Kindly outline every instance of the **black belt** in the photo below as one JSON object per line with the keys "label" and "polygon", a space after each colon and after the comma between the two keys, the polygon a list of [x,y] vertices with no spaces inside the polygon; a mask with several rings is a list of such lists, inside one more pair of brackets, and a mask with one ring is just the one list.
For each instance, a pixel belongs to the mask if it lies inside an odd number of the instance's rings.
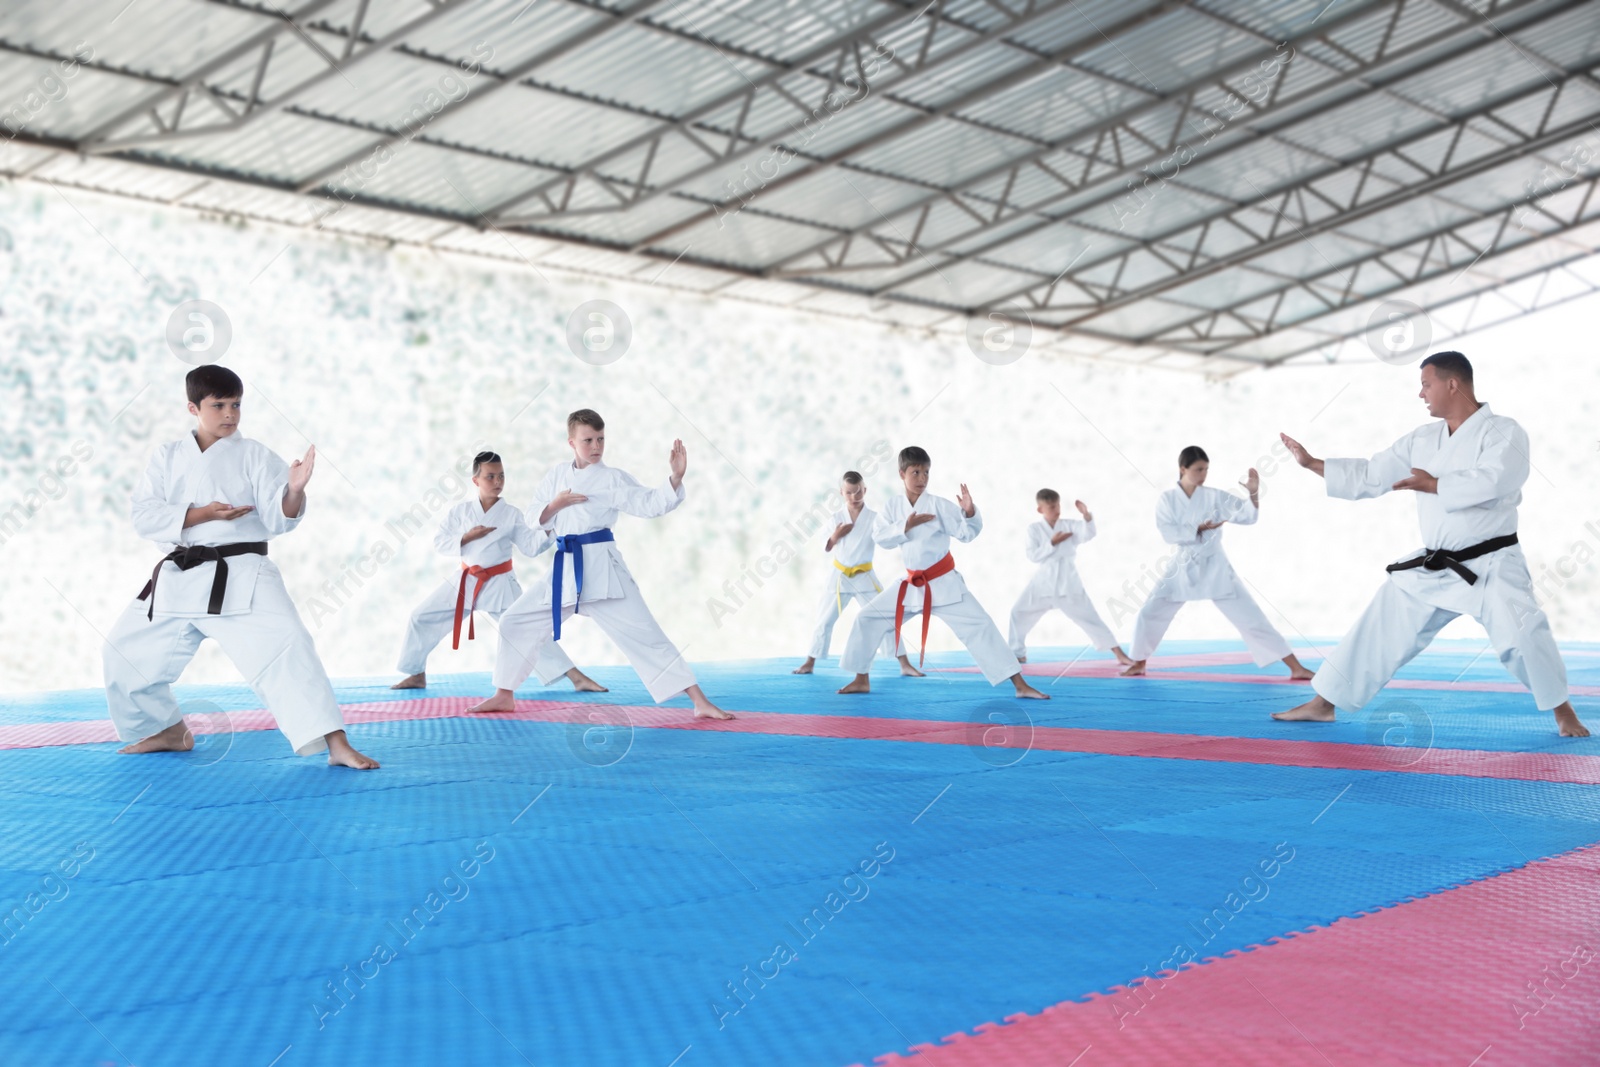
{"label": "black belt", "polygon": [[1479,576],[1462,564],[1466,561],[1517,544],[1518,538],[1516,532],[1484,541],[1476,545],[1457,550],[1435,549],[1426,551],[1416,558],[1388,565],[1385,571],[1390,572],[1413,569],[1421,567],[1431,571],[1438,571],[1448,568],[1474,586]]}
{"label": "black belt", "polygon": [[174,562],[181,571],[187,571],[207,562],[216,562],[216,568],[207,613],[213,615],[220,615],[227,583],[228,567],[225,558],[247,554],[268,555],[268,542],[254,542],[215,546],[179,546],[157,563],[151,577],[137,599],[150,599],[150,608],[147,617],[153,621],[154,593],[163,565],[168,562]]}

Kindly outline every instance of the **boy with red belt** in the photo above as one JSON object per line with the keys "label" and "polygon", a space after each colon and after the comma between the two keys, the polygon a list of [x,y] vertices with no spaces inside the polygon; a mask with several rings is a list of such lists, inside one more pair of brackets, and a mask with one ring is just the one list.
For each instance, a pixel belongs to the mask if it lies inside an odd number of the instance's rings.
{"label": "boy with red belt", "polygon": [[[553,541],[546,532],[528,525],[521,510],[501,499],[506,479],[500,455],[485,450],[474,457],[472,481],[478,490],[477,498],[458,503],[445,514],[434,540],[439,553],[461,558],[460,577],[445,580],[411,614],[404,639],[398,669],[407,676],[392,689],[426,688],[425,666],[428,656],[447,633],[452,634],[452,649],[459,649],[464,623],[469,641],[475,638],[474,613],[481,610],[496,620],[521,596],[522,590],[513,572],[512,546],[531,557],[547,549]],[[565,674],[578,692],[602,692],[607,691],[574,667],[557,644],[545,650],[551,661],[545,667],[550,676]]]}
{"label": "boy with red belt", "polygon": [[1050,699],[1025,681],[1017,660],[990,616],[966,587],[949,551],[950,541],[971,542],[982,529],[982,521],[964,483],[955,502],[926,492],[932,460],[924,449],[912,445],[900,451],[897,466],[906,492],[892,496],[885,504],[874,526],[874,541],[884,548],[899,548],[909,576],[889,586],[860,611],[839,664],[857,677],[838,692],[845,694],[870,692],[869,672],[875,650],[892,629],[898,640],[905,617],[923,613],[922,634],[925,651],[929,615],[938,615],[955,632],[991,685],[1010,679],[1019,698]]}

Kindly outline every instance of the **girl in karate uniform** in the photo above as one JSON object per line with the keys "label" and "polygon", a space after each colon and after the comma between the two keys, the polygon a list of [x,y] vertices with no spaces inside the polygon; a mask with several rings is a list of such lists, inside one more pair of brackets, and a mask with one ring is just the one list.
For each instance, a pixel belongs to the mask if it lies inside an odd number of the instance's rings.
{"label": "girl in karate uniform", "polygon": [[1186,601],[1210,600],[1239,631],[1258,667],[1280,660],[1289,668],[1292,680],[1310,680],[1314,674],[1298,660],[1281,634],[1273,627],[1234,571],[1221,545],[1221,528],[1225,523],[1254,524],[1259,516],[1259,474],[1251,467],[1246,484],[1250,501],[1204,485],[1210,464],[1206,452],[1198,446],[1188,446],[1179,454],[1180,475],[1177,486],[1162,493],[1157,506],[1157,526],[1164,540],[1177,550],[1137,617],[1131,651],[1134,662],[1122,672],[1123,676],[1144,675],[1146,661],[1156,649],[1173,618]]}

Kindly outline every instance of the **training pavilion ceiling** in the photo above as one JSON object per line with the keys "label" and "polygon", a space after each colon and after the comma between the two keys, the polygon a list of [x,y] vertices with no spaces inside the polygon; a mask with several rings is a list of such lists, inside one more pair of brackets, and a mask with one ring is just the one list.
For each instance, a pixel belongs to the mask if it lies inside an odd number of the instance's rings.
{"label": "training pavilion ceiling", "polygon": [[1427,308],[1435,341],[1600,290],[1600,1],[1586,0],[486,0],[9,0],[0,9],[0,173],[56,187],[117,193],[202,210],[947,332],[997,314],[1031,322],[1035,348],[1221,374],[1294,360],[1372,359],[1362,335],[1384,301],[1406,300]]}

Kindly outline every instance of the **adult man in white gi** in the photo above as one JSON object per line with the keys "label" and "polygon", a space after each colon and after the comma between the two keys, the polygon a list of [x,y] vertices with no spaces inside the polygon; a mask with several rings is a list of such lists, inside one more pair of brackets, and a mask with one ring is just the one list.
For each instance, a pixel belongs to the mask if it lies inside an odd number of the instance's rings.
{"label": "adult man in white gi", "polygon": [[1333,721],[1336,707],[1360,709],[1453,618],[1467,613],[1483,624],[1502,664],[1533,693],[1538,709],[1553,711],[1561,737],[1589,736],[1570,703],[1566,671],[1546,617],[1535,599],[1531,575],[1516,536],[1517,508],[1530,468],[1528,435],[1514,419],[1496,415],[1475,397],[1471,364],[1460,352],[1429,355],[1421,364],[1421,397],[1437,421],[1416,429],[1371,459],[1315,459],[1296,440],[1281,437],[1299,463],[1325,478],[1330,497],[1368,499],[1395,490],[1415,491],[1425,550],[1388,566],[1389,577],[1359,620],[1317,672],[1314,699],[1272,717],[1284,721]]}

